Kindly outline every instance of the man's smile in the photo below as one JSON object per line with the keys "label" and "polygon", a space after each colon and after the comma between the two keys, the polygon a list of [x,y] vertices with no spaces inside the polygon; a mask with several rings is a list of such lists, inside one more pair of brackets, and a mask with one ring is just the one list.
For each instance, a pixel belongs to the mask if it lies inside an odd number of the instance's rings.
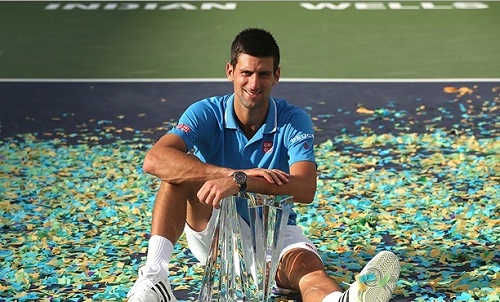
{"label": "man's smile", "polygon": [[262,91],[254,91],[243,89],[248,95],[252,96],[256,96],[262,93]]}

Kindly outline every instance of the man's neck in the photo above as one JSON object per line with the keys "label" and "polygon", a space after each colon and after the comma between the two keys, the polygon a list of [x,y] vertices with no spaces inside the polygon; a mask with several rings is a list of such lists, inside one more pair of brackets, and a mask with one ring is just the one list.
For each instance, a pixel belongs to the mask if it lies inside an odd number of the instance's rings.
{"label": "man's neck", "polygon": [[247,138],[249,139],[255,135],[255,134],[265,122],[269,106],[265,106],[265,108],[251,109],[243,108],[242,112],[238,115],[236,112],[236,119],[240,128],[244,133]]}

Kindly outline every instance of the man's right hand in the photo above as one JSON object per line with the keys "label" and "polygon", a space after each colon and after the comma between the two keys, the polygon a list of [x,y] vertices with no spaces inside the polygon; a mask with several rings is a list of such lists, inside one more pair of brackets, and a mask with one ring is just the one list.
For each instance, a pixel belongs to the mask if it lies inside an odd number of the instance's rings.
{"label": "man's right hand", "polygon": [[239,184],[235,183],[232,177],[223,177],[225,178],[214,179],[206,181],[199,190],[197,194],[199,201],[205,204],[210,205],[216,208],[219,208],[219,203],[222,199],[233,195],[239,192]]}
{"label": "man's right hand", "polygon": [[283,171],[276,169],[275,169],[254,168],[252,169],[243,170],[241,171],[245,172],[248,176],[261,177],[265,179],[270,183],[278,185],[280,185],[288,183],[290,175],[287,173]]}
{"label": "man's right hand", "polygon": [[[238,193],[240,188],[234,181],[232,176],[208,180],[204,183],[197,193],[197,196],[200,202],[214,207],[219,209],[219,203],[222,199]],[[289,174],[277,169],[272,169],[255,168],[251,169],[240,170],[247,174],[247,176],[264,178],[268,182],[279,186],[288,183],[289,179]]]}

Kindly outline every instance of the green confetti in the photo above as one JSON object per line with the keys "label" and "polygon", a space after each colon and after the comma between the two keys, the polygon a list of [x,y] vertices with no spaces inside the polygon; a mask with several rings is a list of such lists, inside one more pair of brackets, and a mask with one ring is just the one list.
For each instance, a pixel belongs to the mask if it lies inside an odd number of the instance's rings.
{"label": "green confetti", "polygon": [[[458,99],[451,102],[460,112],[467,109],[458,122],[450,126],[442,123],[452,115],[446,108],[440,108],[441,118],[430,117],[425,106],[420,104],[413,110],[378,110],[376,114],[361,117],[358,134],[343,132],[317,146],[318,190],[313,205],[296,205],[300,227],[318,246],[328,272],[340,283],[352,283],[355,276],[377,251],[390,249],[400,257],[401,275],[395,295],[418,301],[497,301],[500,289],[500,211],[498,206],[500,183],[500,141],[498,137],[499,118],[496,101],[457,105]],[[144,262],[153,202],[159,181],[141,171],[144,154],[154,142],[148,135],[165,128],[144,131],[112,128],[110,120],[101,120],[95,123],[109,128],[82,127],[79,132],[65,133],[64,129],[54,129],[53,135],[27,134],[3,140],[0,149],[0,224],[2,231],[0,239],[0,295],[4,301],[122,301],[135,280],[138,267]],[[172,284],[177,294],[196,293],[199,288],[203,271],[187,248],[185,238],[181,237],[170,266]],[[381,122],[394,125],[399,130],[386,133],[372,130]],[[409,131],[416,125],[423,125],[421,132]],[[128,140],[120,137],[121,133],[127,133]],[[344,111],[345,116],[358,114]]]}

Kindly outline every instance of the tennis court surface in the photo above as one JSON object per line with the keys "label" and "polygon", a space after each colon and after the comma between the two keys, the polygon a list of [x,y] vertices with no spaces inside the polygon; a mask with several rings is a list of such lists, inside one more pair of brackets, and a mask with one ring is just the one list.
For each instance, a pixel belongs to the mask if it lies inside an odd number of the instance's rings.
{"label": "tennis court surface", "polygon": [[[316,129],[319,188],[313,205],[296,207],[300,225],[318,247],[329,273],[340,282],[351,283],[363,266],[377,251],[390,250],[398,255],[403,269],[393,301],[498,301],[500,286],[500,212],[499,208],[500,152],[498,105],[500,94],[499,24],[500,3],[496,1],[455,2],[447,1],[421,2],[348,1],[330,2],[269,1],[201,2],[145,1],[1,1],[0,6],[0,231],[0,301],[123,301],[145,257],[153,199],[159,182],[141,171],[142,160],[149,147],[175,123],[179,115],[189,104],[203,97],[231,92],[232,86],[222,79],[233,34],[247,26],[265,27],[274,32],[282,51],[282,82],[277,85],[272,96],[288,99],[310,113]],[[196,301],[203,270],[195,261],[182,237],[175,250],[170,279],[179,301]],[[291,295],[275,301],[301,301],[297,296]]]}

